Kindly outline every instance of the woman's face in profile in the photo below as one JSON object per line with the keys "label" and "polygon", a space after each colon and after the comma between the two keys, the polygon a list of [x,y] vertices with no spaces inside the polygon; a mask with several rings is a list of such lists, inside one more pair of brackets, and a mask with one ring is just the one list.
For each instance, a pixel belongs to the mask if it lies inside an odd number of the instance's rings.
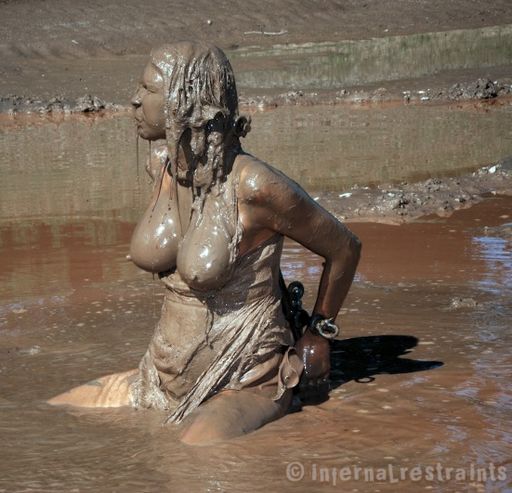
{"label": "woman's face in profile", "polygon": [[137,131],[139,136],[147,140],[156,140],[165,138],[165,109],[164,81],[161,71],[150,61],[145,69],[139,86],[131,101],[134,111],[134,116],[137,123]]}

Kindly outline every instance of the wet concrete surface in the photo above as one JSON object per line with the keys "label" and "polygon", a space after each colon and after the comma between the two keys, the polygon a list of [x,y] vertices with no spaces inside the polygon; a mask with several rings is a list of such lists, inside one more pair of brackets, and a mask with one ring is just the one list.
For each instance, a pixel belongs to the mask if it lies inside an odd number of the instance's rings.
{"label": "wet concrete surface", "polygon": [[[319,489],[351,491],[433,491],[506,491],[508,481],[459,481],[440,479],[389,483],[350,480],[335,484],[312,474],[315,468],[436,466],[462,468],[510,465],[510,336],[512,272],[510,241],[495,233],[512,221],[512,198],[497,197],[446,218],[432,217],[401,226],[357,222],[350,225],[364,243],[363,258],[356,281],[338,320],[343,332],[333,354],[333,389],[327,402],[289,415],[248,436],[215,447],[195,448],[179,444],[172,426],[161,428],[161,413],[127,410],[68,411],[47,406],[43,400],[73,386],[107,373],[133,368],[144,352],[159,314],[163,287],[125,261],[132,224],[112,217],[101,220],[67,218],[67,224],[45,230],[30,218],[2,228],[1,284],[11,288],[0,293],[0,322],[1,434],[6,445],[0,453],[0,491],[264,491],[315,491]],[[286,280],[301,279],[306,287],[306,305],[311,308],[321,268],[320,259],[287,241],[282,263]],[[291,481],[287,476],[288,464],[299,462],[306,473],[301,481]],[[32,225],[32,236],[19,227]]]}

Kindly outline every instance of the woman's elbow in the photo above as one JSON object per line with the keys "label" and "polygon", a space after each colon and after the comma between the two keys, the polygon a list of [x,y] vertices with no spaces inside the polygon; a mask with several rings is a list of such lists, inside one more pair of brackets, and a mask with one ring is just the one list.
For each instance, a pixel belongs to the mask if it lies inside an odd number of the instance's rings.
{"label": "woman's elbow", "polygon": [[362,247],[362,243],[359,238],[355,235],[351,233],[348,243],[348,248],[345,248],[345,264],[351,265],[354,270],[356,269],[360,259]]}
{"label": "woman's elbow", "polygon": [[326,261],[328,263],[337,265],[340,269],[344,270],[349,263],[357,266],[361,255],[362,243],[358,236],[357,236],[350,231],[345,229],[342,236],[337,238],[333,238],[327,255],[322,255]]}
{"label": "woman's elbow", "polygon": [[352,233],[350,243],[350,247],[353,258],[354,256],[358,262],[361,255],[362,245],[362,244],[361,240],[356,235]]}
{"label": "woman's elbow", "polygon": [[326,258],[327,261],[337,265],[343,271],[350,265],[356,268],[358,264],[361,255],[362,243],[358,237],[351,232],[348,237],[346,235],[342,242],[338,243],[336,247],[332,250],[332,255]]}

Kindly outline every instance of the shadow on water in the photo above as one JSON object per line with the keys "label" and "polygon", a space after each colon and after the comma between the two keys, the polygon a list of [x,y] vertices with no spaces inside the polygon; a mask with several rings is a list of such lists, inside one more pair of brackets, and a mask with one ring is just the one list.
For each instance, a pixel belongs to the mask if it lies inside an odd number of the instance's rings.
{"label": "shadow on water", "polygon": [[[444,362],[436,361],[418,360],[401,358],[417,346],[418,338],[407,335],[380,335],[349,338],[344,340],[332,340],[331,345],[330,361],[331,365],[329,392],[351,381],[358,383],[367,384],[374,381],[376,375],[387,374],[402,374],[435,369],[443,366]],[[314,389],[306,385],[298,390],[300,399],[294,402],[291,412],[301,411],[303,405],[318,405],[329,399],[323,388],[319,387]]]}
{"label": "shadow on water", "polygon": [[429,370],[441,367],[444,362],[407,359],[400,357],[409,353],[418,343],[418,339],[414,336],[402,335],[382,335],[378,336],[356,337],[343,340],[334,340],[331,347],[331,389],[334,389],[352,380],[359,383],[369,383],[375,380],[375,375],[384,374],[398,374]]}

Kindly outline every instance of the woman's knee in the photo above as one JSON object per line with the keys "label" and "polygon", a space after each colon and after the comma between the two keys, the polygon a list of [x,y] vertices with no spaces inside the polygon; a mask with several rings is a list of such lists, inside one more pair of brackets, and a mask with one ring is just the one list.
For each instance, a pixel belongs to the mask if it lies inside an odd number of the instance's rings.
{"label": "woman's knee", "polygon": [[186,422],[180,439],[184,443],[192,445],[206,445],[240,436],[255,430],[268,423],[283,416],[286,412],[290,401],[291,393],[284,396],[278,402],[250,391],[241,391],[224,391],[202,405],[194,412]]}

